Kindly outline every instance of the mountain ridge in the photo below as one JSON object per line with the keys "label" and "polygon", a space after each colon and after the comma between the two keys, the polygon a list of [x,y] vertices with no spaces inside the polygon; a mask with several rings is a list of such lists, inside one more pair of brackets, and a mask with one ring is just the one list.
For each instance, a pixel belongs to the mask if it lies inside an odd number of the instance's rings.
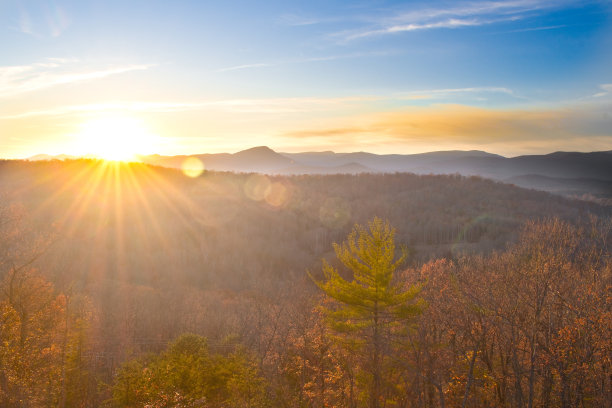
{"label": "mountain ridge", "polygon": [[[309,174],[334,174],[389,173],[403,172],[419,174],[458,174],[466,176],[477,176],[568,196],[582,196],[590,194],[597,198],[612,198],[612,188],[608,188],[612,179],[612,151],[578,152],[558,151],[546,154],[506,157],[480,150],[460,150],[436,151],[414,154],[378,154],[361,151],[357,152],[339,153],[331,151],[312,151],[295,153],[277,152],[267,146],[257,146],[234,153],[210,153],[170,156],[156,155],[145,155],[138,157],[143,163],[179,169],[188,157],[198,158],[207,170],[288,175]],[[57,156],[37,155],[29,160],[63,159],[69,157],[64,155]]]}

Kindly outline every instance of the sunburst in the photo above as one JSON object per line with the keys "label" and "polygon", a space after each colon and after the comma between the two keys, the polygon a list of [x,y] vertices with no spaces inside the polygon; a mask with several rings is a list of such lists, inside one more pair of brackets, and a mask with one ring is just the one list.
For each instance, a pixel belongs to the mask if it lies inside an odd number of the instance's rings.
{"label": "sunburst", "polygon": [[118,116],[109,116],[91,120],[82,124],[80,131],[76,134],[78,149],[84,154],[107,160],[120,161],[138,161],[138,155],[153,153],[159,148],[160,138],[148,130],[142,122],[133,118]]}

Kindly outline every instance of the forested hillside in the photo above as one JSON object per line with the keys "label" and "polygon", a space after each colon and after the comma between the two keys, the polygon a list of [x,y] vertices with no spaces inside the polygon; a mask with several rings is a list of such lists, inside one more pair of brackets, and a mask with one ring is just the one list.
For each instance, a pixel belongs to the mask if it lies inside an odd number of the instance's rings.
{"label": "forested hillside", "polygon": [[[265,146],[259,146],[232,154],[202,154],[191,156],[200,160],[207,169],[220,171],[259,172],[271,174],[347,174],[408,172],[418,174],[460,174],[466,176],[478,176],[513,184],[526,188],[532,188],[570,197],[577,197],[609,205],[612,195],[612,151],[605,151],[585,153],[581,152],[558,152],[542,155],[529,155],[513,157],[506,157],[477,150],[463,151],[439,151],[416,154],[391,154],[381,155],[364,152],[344,153],[324,152],[278,153]],[[139,157],[141,161],[146,163],[180,169],[190,156],[169,156],[152,155]],[[43,156],[31,158],[35,160],[49,157]]]}
{"label": "forested hillside", "polygon": [[[576,406],[586,401],[594,407],[610,400],[610,309],[609,208],[474,177],[394,174],[279,176],[209,172],[192,179],[178,171],[145,165],[76,160],[39,162],[0,161],[0,263],[1,347],[0,406],[79,406],[340,406],[533,406]],[[332,297],[326,287],[321,258],[350,282],[352,275],[332,244],[344,242],[356,223],[365,226],[360,231],[373,234],[379,227],[366,226],[377,216],[395,228],[382,241],[396,243],[394,257],[405,256],[386,278],[399,293],[411,292],[403,301],[416,306],[409,318],[398,311],[391,316],[374,365],[365,357],[369,352],[367,329],[350,347],[325,316],[339,308],[346,297]]]}

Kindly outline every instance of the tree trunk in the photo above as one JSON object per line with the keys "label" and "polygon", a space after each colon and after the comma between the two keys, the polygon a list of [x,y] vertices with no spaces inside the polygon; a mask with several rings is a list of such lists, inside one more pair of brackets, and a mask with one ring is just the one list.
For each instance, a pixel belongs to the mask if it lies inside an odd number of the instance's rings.
{"label": "tree trunk", "polygon": [[479,346],[474,347],[474,348],[470,363],[470,364],[467,383],[462,404],[462,408],[465,408],[466,406],[469,395],[469,393],[473,380],[473,374],[475,362]]}
{"label": "tree trunk", "polygon": [[374,323],[373,327],[374,331],[373,338],[374,347],[373,364],[373,368],[372,372],[373,378],[373,388],[370,397],[370,408],[379,408],[381,374],[380,371],[380,336],[379,319],[377,307],[377,303],[374,306]]}

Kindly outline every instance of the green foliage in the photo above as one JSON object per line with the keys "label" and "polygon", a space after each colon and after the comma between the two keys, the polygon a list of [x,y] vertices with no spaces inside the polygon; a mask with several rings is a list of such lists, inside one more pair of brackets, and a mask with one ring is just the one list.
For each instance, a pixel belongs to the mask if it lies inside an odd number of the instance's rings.
{"label": "green foliage", "polygon": [[388,224],[377,217],[366,227],[356,225],[343,244],[333,244],[336,255],[340,262],[352,272],[353,280],[345,280],[336,269],[324,260],[323,269],[325,280],[315,282],[334,302],[325,309],[329,325],[335,331],[340,342],[346,349],[357,354],[359,369],[357,379],[362,385],[362,401],[368,401],[369,407],[379,407],[392,397],[393,390],[392,381],[388,381],[393,375],[393,365],[389,356],[393,355],[398,335],[407,328],[407,323],[420,314],[423,304],[415,298],[420,292],[420,286],[406,287],[393,276],[405,259],[405,250],[398,259],[395,254],[394,229]]}
{"label": "green foliage", "polygon": [[150,355],[141,359],[130,360],[123,365],[116,376],[112,392],[114,405],[121,407],[189,407],[193,406],[216,407],[264,407],[269,406],[266,393],[266,384],[252,358],[244,350],[238,350],[226,356],[210,353],[206,339],[192,334],[186,334],[181,336],[160,355]]}
{"label": "green foliage", "polygon": [[422,303],[414,301],[420,290],[417,285],[406,289],[402,283],[394,279],[394,273],[406,258],[405,250],[397,260],[395,254],[394,229],[387,223],[376,217],[369,225],[369,230],[358,224],[349,235],[347,241],[341,244],[333,244],[337,258],[353,273],[353,280],[345,280],[337,270],[324,260],[323,265],[324,281],[314,281],[327,295],[338,302],[337,307],[328,309],[329,322],[333,329],[348,336],[355,334],[356,339],[366,340],[361,333],[366,329],[379,325],[387,326],[416,316],[421,312]]}

